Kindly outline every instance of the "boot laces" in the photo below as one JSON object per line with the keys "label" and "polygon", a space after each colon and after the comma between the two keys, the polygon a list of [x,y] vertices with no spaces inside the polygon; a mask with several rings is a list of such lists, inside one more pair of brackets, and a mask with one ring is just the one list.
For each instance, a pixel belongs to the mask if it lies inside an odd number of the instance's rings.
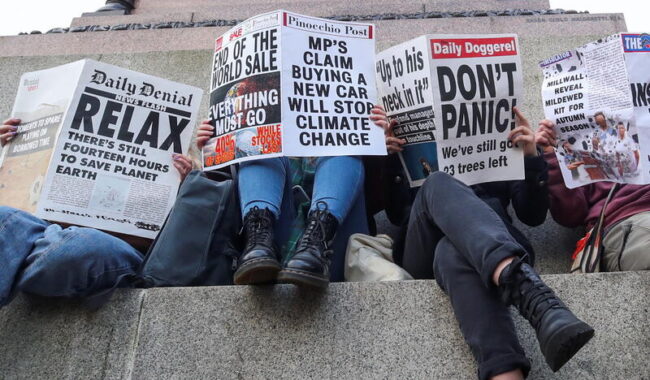
{"label": "boot laces", "polygon": [[546,312],[551,309],[562,305],[551,289],[543,283],[533,283],[521,290],[521,296],[519,304],[522,315],[532,323],[535,328],[537,326]]}
{"label": "boot laces", "polygon": [[247,239],[247,251],[258,245],[268,245],[268,243],[272,238],[272,223],[271,219],[264,215],[263,211],[256,207],[254,207],[249,214],[245,226]]}
{"label": "boot laces", "polygon": [[328,208],[327,203],[320,201],[317,205],[317,209],[313,211],[312,215],[309,218],[308,223],[300,240],[299,250],[320,244],[322,244],[327,251],[328,247],[328,244],[326,240],[326,231],[323,223],[323,219],[326,215]]}
{"label": "boot laces", "polygon": [[[552,308],[563,307],[563,305],[550,288],[539,279],[536,275],[526,276],[523,273],[524,269],[520,267],[524,263],[523,258],[511,262],[512,268],[509,270],[516,276],[512,276],[509,282],[519,282],[519,294],[514,297],[521,314],[536,328],[540,322],[545,313]],[[521,281],[517,281],[513,277],[520,276],[524,277]]]}

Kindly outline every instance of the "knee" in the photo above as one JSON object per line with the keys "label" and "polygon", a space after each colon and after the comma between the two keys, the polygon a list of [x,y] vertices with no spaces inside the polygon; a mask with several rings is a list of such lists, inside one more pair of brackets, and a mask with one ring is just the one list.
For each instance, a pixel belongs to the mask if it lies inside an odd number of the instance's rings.
{"label": "knee", "polygon": [[0,206],[0,223],[1,223],[9,218],[13,215],[17,213],[23,213],[25,212],[11,207],[5,206]]}
{"label": "knee", "polygon": [[338,172],[347,174],[349,176],[358,177],[361,184],[365,178],[365,171],[362,159],[357,156],[328,156],[326,157],[319,157],[317,161],[316,170],[320,170],[326,164],[329,170],[335,169]]}
{"label": "knee", "polygon": [[425,181],[422,187],[423,190],[432,191],[455,181],[453,177],[443,171],[435,171],[428,176]]}
{"label": "knee", "polygon": [[272,158],[268,158],[256,160],[246,161],[239,163],[240,172],[245,169],[256,167],[284,168],[285,165],[288,164],[288,157],[276,157]]}
{"label": "knee", "polygon": [[115,279],[124,274],[135,274],[142,262],[142,258],[138,252],[124,241],[97,230],[89,228],[78,228],[72,227],[63,231],[61,240],[44,249],[41,255],[23,271],[18,286],[20,290],[38,295],[63,297],[84,296],[96,291],[112,287]]}
{"label": "knee", "polygon": [[0,219],[3,219],[14,213],[18,211],[17,209],[11,207],[5,206],[0,206]]}

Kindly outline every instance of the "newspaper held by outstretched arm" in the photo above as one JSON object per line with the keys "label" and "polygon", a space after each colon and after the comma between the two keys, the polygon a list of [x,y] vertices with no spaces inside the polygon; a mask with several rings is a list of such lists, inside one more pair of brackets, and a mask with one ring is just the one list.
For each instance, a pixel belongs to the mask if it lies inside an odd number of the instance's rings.
{"label": "newspaper held by outstretched arm", "polygon": [[554,122],[557,139],[556,153],[565,183],[569,189],[596,182],[605,181],[635,184],[650,184],[650,96],[647,90],[650,80],[647,68],[650,63],[650,39],[647,35],[633,34],[615,34],[549,58],[539,63],[545,77],[542,86],[542,98],[546,118]]}
{"label": "newspaper held by outstretched arm", "polygon": [[0,162],[0,192],[3,204],[22,209],[49,221],[92,227],[112,232],[153,239],[160,230],[176,196],[180,178],[172,163],[172,153],[184,154],[188,151],[203,91],[193,87],[91,60],[83,60],[50,69],[23,74],[11,116],[22,120],[16,136],[3,150]]}
{"label": "newspaper held by outstretched arm", "polygon": [[214,137],[203,147],[203,162],[205,170],[215,169],[238,162],[282,156],[386,155],[382,131],[373,125],[368,117],[376,101],[376,91],[372,57],[375,53],[375,27],[370,24],[342,22],[306,16],[280,10],[249,18],[216,39],[210,90],[210,117],[215,127]]}
{"label": "newspaper held by outstretched arm", "polygon": [[523,156],[521,149],[513,146],[508,137],[511,130],[516,127],[514,108],[520,102],[523,94],[521,65],[517,35],[425,35],[390,48],[377,55],[376,69],[380,102],[385,108],[389,116],[400,123],[394,130],[395,136],[406,141],[399,155],[411,187],[420,186],[432,171],[442,170],[469,185],[485,182],[524,179]]}

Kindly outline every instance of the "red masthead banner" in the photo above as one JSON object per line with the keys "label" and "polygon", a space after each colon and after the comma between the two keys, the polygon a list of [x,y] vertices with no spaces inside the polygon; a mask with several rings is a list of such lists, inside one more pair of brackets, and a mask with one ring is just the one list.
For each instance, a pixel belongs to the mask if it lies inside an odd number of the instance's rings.
{"label": "red masthead banner", "polygon": [[460,58],[489,57],[517,55],[517,49],[516,42],[514,37],[503,37],[499,38],[479,38],[457,39],[430,39],[432,58],[437,59]]}

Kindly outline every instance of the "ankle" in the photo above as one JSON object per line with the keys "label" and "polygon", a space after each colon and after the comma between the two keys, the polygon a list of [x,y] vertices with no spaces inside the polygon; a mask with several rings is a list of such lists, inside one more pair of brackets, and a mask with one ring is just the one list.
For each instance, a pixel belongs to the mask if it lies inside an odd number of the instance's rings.
{"label": "ankle", "polygon": [[519,369],[507,372],[491,377],[491,380],[523,380],[524,378],[523,372]]}
{"label": "ankle", "polygon": [[498,286],[500,285],[500,281],[499,281],[501,274],[506,267],[513,261],[515,257],[511,256],[501,261],[497,266],[494,272],[493,271],[492,279],[493,283]]}

